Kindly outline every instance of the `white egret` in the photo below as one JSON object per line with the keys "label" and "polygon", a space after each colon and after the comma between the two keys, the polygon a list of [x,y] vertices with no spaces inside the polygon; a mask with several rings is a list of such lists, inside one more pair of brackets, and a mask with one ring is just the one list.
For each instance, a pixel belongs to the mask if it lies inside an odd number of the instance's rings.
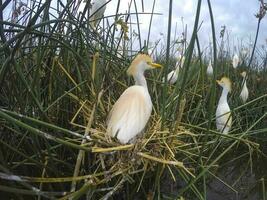
{"label": "white egret", "polygon": [[224,77],[220,79],[222,80],[217,80],[217,82],[223,89],[216,111],[216,124],[217,130],[225,134],[227,134],[229,131],[231,127],[232,123],[232,117],[230,113],[230,108],[228,104],[227,97],[228,93],[231,92],[231,82],[229,78],[225,77]]}
{"label": "white egret", "polygon": [[[169,73],[168,73],[167,77],[168,83],[173,84],[175,84],[178,78],[179,71],[179,67],[178,67],[174,70],[173,70]],[[163,78],[163,82],[166,82],[164,80],[166,79]]]}
{"label": "white egret", "polygon": [[145,54],[138,54],[131,64],[127,71],[127,74],[133,77],[135,81],[135,85],[130,87],[126,89],[116,102],[113,107],[109,115],[107,125],[107,132],[110,136],[115,137],[123,144],[133,141],[138,134],[141,133],[150,117],[152,109],[152,104],[149,92],[148,91],[146,80],[144,76],[144,71],[150,69],[162,67],[160,64],[153,63],[151,57]]}
{"label": "white egret", "polygon": [[243,47],[241,51],[241,54],[243,58],[246,58],[249,52],[249,50],[250,49],[246,48]]}
{"label": "white egret", "polygon": [[[175,69],[173,70],[169,73],[168,72],[167,79],[168,83],[173,84],[175,84],[178,78],[179,72],[181,68],[182,68],[184,64],[185,58],[184,56],[181,57],[180,55],[176,63]],[[163,83],[165,79],[163,77]]]}
{"label": "white egret", "polygon": [[243,78],[242,85],[242,89],[240,95],[240,97],[243,103],[245,103],[247,101],[249,94],[246,82],[247,76],[246,72],[244,70],[241,74],[241,75]]}
{"label": "white egret", "polygon": [[213,77],[213,69],[211,60],[210,59],[209,64],[207,68],[207,75],[211,77],[212,75]]}
{"label": "white egret", "polygon": [[124,52],[123,48],[120,44],[117,49],[117,53],[116,53],[118,58],[122,58],[124,53]]}
{"label": "white egret", "polygon": [[236,53],[233,57],[232,64],[234,68],[238,68],[237,67],[239,63],[239,58],[237,54]]}
{"label": "white egret", "polygon": [[95,28],[101,19],[104,15],[104,13],[106,9],[106,0],[92,0],[91,5],[90,13],[90,17],[89,20],[92,27]]}

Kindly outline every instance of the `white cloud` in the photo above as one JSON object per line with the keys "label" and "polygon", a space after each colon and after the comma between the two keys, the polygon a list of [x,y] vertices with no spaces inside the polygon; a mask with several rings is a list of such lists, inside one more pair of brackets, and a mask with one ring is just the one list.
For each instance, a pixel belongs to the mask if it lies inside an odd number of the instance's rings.
{"label": "white cloud", "polygon": [[[217,40],[221,29],[221,26],[226,25],[227,29],[231,35],[230,36],[235,43],[239,40],[243,39],[245,40],[250,37],[254,39],[257,25],[257,20],[254,15],[258,12],[259,2],[255,0],[249,0],[245,2],[242,0],[233,0],[229,1],[221,0],[211,1],[216,28]],[[190,36],[194,25],[195,16],[197,4],[197,0],[180,0],[178,1],[173,1],[172,30],[174,34],[175,25],[177,24],[178,32],[182,33],[181,17],[183,17],[184,21],[188,28],[188,33]],[[155,7],[155,12],[163,13],[160,15],[155,15],[153,19],[151,34],[152,38],[155,40],[160,37],[159,33],[164,33],[166,37],[167,30],[169,2],[164,0],[157,0]],[[203,21],[199,35],[202,44],[207,44],[208,41],[211,34],[211,27],[208,6],[206,1],[202,1],[200,21],[201,23]],[[147,34],[150,17],[149,15],[139,15],[140,24],[142,35],[145,39]],[[262,21],[258,44],[265,43],[266,36],[263,30],[267,30],[267,20],[265,17]],[[113,14],[115,13],[118,0],[112,0],[108,6],[111,9],[107,9],[106,15]],[[153,0],[144,0],[144,12],[151,12]],[[130,0],[121,0],[120,12],[124,12],[127,10]],[[142,12],[141,7],[141,0],[137,2],[138,12]],[[134,5],[131,6],[131,11],[134,12]],[[133,17],[133,21],[137,22],[134,16]]]}
{"label": "white cloud", "polygon": [[[242,0],[216,0],[211,1],[216,28],[216,34],[218,39],[222,24],[226,26],[230,34],[231,42],[236,44],[243,39],[248,41],[248,37],[254,39],[257,25],[257,20],[254,15],[258,12],[259,6],[259,2],[256,0],[250,0],[246,1]],[[173,3],[172,28],[172,35],[174,35],[175,27],[177,27],[177,33],[180,34],[183,32],[181,18],[183,18],[184,22],[187,26],[188,35],[190,38],[194,24],[197,5],[198,0],[174,0]],[[151,38],[153,41],[163,37],[159,34],[163,33],[166,39],[168,24],[168,19],[169,1],[163,0],[156,0],[154,13],[161,13],[161,15],[154,15],[153,17],[151,33]],[[201,13],[200,18],[201,28],[199,32],[199,36],[202,46],[207,45],[211,34],[211,27],[208,6],[206,1],[202,1]],[[147,37],[149,28],[150,16],[149,14],[142,14],[142,0],[136,0],[139,17],[140,27],[142,35],[142,44]],[[266,44],[267,16],[262,21],[260,31],[258,44]],[[118,0],[111,0],[106,9],[105,16],[114,15],[116,12]],[[120,0],[119,13],[124,13],[128,10],[131,0]],[[151,11],[154,0],[143,0],[144,4],[144,12],[150,13]],[[4,18],[7,19],[11,9],[11,4],[4,11]],[[134,14],[132,14],[132,23],[138,23]],[[131,12],[134,13],[135,11],[134,1],[132,1]],[[132,25],[135,30],[137,31],[137,25]],[[56,2],[55,0],[51,2]]]}

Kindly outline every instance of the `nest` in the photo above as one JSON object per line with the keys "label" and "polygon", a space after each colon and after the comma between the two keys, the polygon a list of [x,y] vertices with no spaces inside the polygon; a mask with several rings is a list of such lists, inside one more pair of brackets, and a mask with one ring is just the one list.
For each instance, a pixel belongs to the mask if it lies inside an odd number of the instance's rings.
{"label": "nest", "polygon": [[[112,195],[117,190],[122,187],[124,182],[134,183],[135,181],[134,176],[139,175],[142,177],[138,187],[139,189],[143,179],[148,174],[154,173],[159,164],[164,169],[168,169],[174,181],[175,181],[175,177],[172,171],[173,167],[194,178],[194,168],[189,164],[191,157],[198,157],[196,151],[200,149],[197,142],[195,134],[191,132],[183,126],[177,126],[172,130],[166,129],[162,129],[160,116],[154,114],[150,119],[150,121],[145,131],[140,137],[136,139],[135,143],[131,144],[122,145],[114,138],[108,137],[106,133],[106,126],[102,123],[95,124],[95,129],[91,128],[92,123],[95,112],[95,106],[89,105],[88,102],[80,102],[81,107],[75,115],[76,118],[81,110],[88,120],[84,135],[88,140],[83,140],[82,145],[91,148],[92,156],[91,160],[93,172],[88,180],[89,184],[101,189],[104,183],[114,183]],[[77,158],[77,162],[82,159]],[[76,166],[80,164],[76,162]],[[74,122],[75,118],[71,121]],[[109,192],[107,195],[111,195]]]}
{"label": "nest", "polygon": [[116,139],[112,138],[112,141],[107,137],[105,132],[101,131],[95,131],[90,136],[94,144],[92,148],[92,152],[95,153],[96,157],[100,159],[103,164],[103,169],[115,169],[115,171],[125,171],[125,173],[132,174],[136,172],[137,170],[146,168],[146,170],[154,170],[154,166],[158,164],[158,163],[166,165],[173,165],[179,168],[184,170],[188,173],[193,176],[193,174],[184,166],[183,162],[179,161],[174,157],[177,155],[178,148],[183,146],[187,146],[187,143],[184,142],[185,137],[195,137],[195,135],[188,130],[181,126],[177,127],[171,134],[169,130],[160,131],[161,123],[160,119],[156,120],[155,119],[149,127],[141,137],[137,138],[134,144],[121,145]]}

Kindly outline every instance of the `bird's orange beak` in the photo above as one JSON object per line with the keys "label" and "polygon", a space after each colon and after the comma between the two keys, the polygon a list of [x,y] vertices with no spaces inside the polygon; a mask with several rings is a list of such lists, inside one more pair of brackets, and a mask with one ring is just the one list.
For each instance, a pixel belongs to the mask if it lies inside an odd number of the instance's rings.
{"label": "bird's orange beak", "polygon": [[217,84],[220,84],[220,80],[216,80]]}

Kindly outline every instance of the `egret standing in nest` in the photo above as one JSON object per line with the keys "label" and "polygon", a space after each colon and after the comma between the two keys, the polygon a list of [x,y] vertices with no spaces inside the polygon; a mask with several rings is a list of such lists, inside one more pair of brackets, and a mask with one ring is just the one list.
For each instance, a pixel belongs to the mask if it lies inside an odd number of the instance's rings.
{"label": "egret standing in nest", "polygon": [[218,106],[216,112],[216,124],[217,130],[225,134],[227,134],[229,131],[231,127],[232,123],[232,117],[230,113],[230,108],[228,104],[227,97],[228,93],[231,92],[231,82],[229,78],[225,77],[224,77],[220,79],[222,80],[217,80],[217,82],[223,89],[221,96],[219,100]]}
{"label": "egret standing in nest", "polygon": [[210,59],[209,64],[207,68],[207,75],[210,77],[214,76],[213,75],[213,69],[211,60]]}
{"label": "egret standing in nest", "polygon": [[[180,57],[182,56],[179,56],[177,61],[176,64],[174,71],[173,69],[169,74],[168,72],[167,79],[168,83],[173,84],[175,84],[178,78],[179,72],[181,68],[182,68],[184,64],[185,58],[184,56]],[[164,81],[165,79],[163,78],[163,82],[166,82]]]}
{"label": "egret standing in nest", "polygon": [[127,88],[115,103],[109,115],[107,125],[107,134],[118,139],[120,143],[125,144],[129,142],[133,142],[136,136],[141,133],[149,119],[151,114],[152,108],[152,104],[149,92],[148,91],[147,84],[146,80],[144,76],[144,71],[147,70],[162,67],[160,64],[153,63],[151,57],[145,54],[138,54],[131,64],[127,71],[127,74],[133,77],[135,81],[135,85]]}
{"label": "egret standing in nest", "polygon": [[239,58],[237,54],[236,53],[233,57],[232,64],[234,68],[238,68],[237,67],[239,63]]}
{"label": "egret standing in nest", "polygon": [[242,85],[242,89],[240,95],[240,97],[243,103],[245,103],[247,101],[249,93],[248,90],[246,82],[247,76],[247,75],[245,71],[241,73],[241,75],[243,78]]}
{"label": "egret standing in nest", "polygon": [[97,25],[101,19],[104,15],[104,13],[106,9],[106,0],[92,0],[91,5],[90,14],[90,18],[89,18],[91,26],[94,28],[96,28]]}

